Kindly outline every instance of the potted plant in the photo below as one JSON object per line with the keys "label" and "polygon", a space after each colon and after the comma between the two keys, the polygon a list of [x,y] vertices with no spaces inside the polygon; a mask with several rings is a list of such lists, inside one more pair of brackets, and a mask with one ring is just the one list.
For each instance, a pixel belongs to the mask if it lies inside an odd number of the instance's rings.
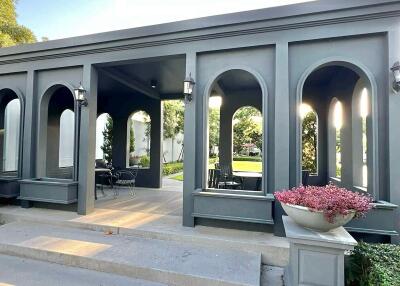
{"label": "potted plant", "polygon": [[304,227],[313,229],[319,231],[327,231],[344,225],[354,218],[359,218],[364,216],[371,208],[371,204],[372,200],[370,196],[347,190],[348,189],[337,187],[331,183],[326,186],[302,186],[293,188],[290,190],[279,191],[274,193],[275,197],[281,204],[286,213],[290,217],[298,224]]}
{"label": "potted plant", "polygon": [[135,166],[139,164],[140,160],[140,156],[135,155],[131,155],[129,159],[129,166]]}

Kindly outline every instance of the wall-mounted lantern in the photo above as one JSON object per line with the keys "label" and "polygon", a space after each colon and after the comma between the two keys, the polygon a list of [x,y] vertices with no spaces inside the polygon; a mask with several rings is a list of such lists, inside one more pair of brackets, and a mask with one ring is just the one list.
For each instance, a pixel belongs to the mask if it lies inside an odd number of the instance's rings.
{"label": "wall-mounted lantern", "polygon": [[79,87],[74,89],[75,98],[79,105],[82,106],[87,106],[88,104],[86,97],[86,91],[83,87],[81,83],[80,83]]}
{"label": "wall-mounted lantern", "polygon": [[392,72],[394,77],[393,88],[396,93],[400,91],[400,64],[398,60],[397,62],[395,62],[391,69]]}
{"label": "wall-mounted lantern", "polygon": [[186,77],[184,81],[184,92],[183,92],[185,96],[185,102],[191,102],[193,98],[193,96],[192,96],[195,83],[194,79],[191,77],[191,73],[188,74],[190,75]]}
{"label": "wall-mounted lantern", "polygon": [[150,81],[150,84],[153,89],[157,88],[158,83],[157,80],[153,79]]}

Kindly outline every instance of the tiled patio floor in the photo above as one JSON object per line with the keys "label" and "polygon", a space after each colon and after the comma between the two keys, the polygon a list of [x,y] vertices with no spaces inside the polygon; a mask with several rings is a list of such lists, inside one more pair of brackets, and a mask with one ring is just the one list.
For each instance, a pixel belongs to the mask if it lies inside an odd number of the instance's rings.
{"label": "tiled patio floor", "polygon": [[[156,214],[163,215],[182,216],[182,189],[181,182],[169,179],[167,180],[175,182],[166,182],[169,184],[164,183],[162,189],[138,188],[134,189],[135,194],[133,197],[127,188],[119,188],[119,196],[115,197],[112,189],[108,188],[104,188],[105,195],[104,197],[99,189],[98,192],[98,199],[95,203],[95,207],[101,209],[106,209],[122,211],[137,212]],[[173,183],[176,184],[174,188]]]}

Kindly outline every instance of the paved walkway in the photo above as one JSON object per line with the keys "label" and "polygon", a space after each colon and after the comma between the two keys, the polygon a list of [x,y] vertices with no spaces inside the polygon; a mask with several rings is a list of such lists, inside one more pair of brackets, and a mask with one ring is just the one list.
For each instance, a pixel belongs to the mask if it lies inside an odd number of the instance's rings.
{"label": "paved walkway", "polygon": [[11,286],[15,285],[22,286],[41,286],[45,285],[54,286],[167,286],[163,284],[136,279],[109,273],[102,272],[52,263],[30,259],[4,255],[0,255],[0,263],[1,267],[0,274],[0,286]]}
{"label": "paved walkway", "polygon": [[155,282],[180,286],[193,285],[226,285],[232,286],[237,285],[260,286],[260,273],[261,257],[260,253],[226,249],[209,248],[187,242],[179,242],[149,238],[121,235],[110,235],[99,232],[62,226],[54,226],[42,223],[22,222],[13,222],[0,227],[0,253],[47,261],[69,266],[75,266],[92,270],[102,271]]}
{"label": "paved walkway", "polygon": [[182,191],[183,189],[183,182],[181,181],[172,179],[172,178],[180,174],[178,173],[179,174],[174,174],[170,176],[163,177],[162,182],[162,188],[163,190]]}

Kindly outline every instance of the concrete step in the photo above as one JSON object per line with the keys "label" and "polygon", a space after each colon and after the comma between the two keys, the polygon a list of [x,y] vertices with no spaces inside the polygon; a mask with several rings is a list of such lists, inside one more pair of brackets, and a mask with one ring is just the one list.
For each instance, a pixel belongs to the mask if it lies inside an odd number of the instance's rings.
{"label": "concrete step", "polygon": [[113,274],[62,265],[30,259],[4,255],[0,255],[0,263],[1,267],[0,274],[0,285],[37,286],[49,285],[56,286],[142,286],[168,286],[165,284],[151,282]]}
{"label": "concrete step", "polygon": [[72,266],[130,277],[170,285],[216,285],[220,286],[237,285],[260,285],[261,254],[243,251],[210,249],[186,243],[120,235],[109,235],[88,230],[24,222],[15,222],[0,226],[0,254],[15,256]]}
{"label": "concrete step", "polygon": [[129,236],[139,237],[194,244],[199,246],[218,249],[249,251],[257,252],[262,254],[262,262],[267,265],[282,267],[286,266],[288,262],[289,252],[289,244],[286,238],[277,237],[270,233],[247,231],[200,226],[193,228],[182,226],[181,217],[151,213],[133,212],[108,209],[96,209],[94,213],[84,216],[80,216],[75,213],[66,211],[34,208],[28,209],[24,209],[14,206],[4,206],[0,208],[0,222],[7,223],[19,221],[26,222],[37,222],[55,226],[70,227],[97,231],[105,233],[123,234]]}

